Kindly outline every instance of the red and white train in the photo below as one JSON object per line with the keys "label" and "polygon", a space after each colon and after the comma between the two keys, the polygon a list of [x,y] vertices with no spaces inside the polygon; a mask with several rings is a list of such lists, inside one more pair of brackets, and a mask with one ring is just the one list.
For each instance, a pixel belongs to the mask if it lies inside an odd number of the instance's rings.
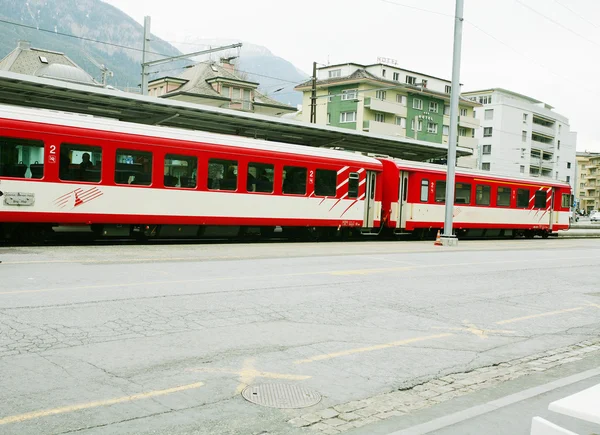
{"label": "red and white train", "polygon": [[[383,231],[396,233],[434,231],[443,226],[445,184],[445,170],[443,166],[367,156],[358,153],[292,145],[210,133],[128,123],[85,115],[0,105],[0,234],[9,239],[30,238],[63,225],[88,226],[100,236],[141,237],[186,237],[235,236],[252,233],[271,236],[276,227],[282,227],[284,234],[316,236],[353,233],[378,234]],[[569,229],[570,185],[547,180],[496,176],[489,173],[457,170],[454,227],[460,232],[545,236],[557,230]]]}

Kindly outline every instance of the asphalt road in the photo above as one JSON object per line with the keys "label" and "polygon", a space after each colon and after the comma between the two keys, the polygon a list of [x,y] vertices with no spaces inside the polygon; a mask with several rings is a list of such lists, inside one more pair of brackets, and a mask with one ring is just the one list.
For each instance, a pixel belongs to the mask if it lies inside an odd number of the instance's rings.
{"label": "asphalt road", "polygon": [[[438,248],[427,242],[213,245],[115,246],[14,248],[0,250],[0,434],[72,433],[91,434],[117,433],[230,434],[309,434],[315,431],[290,425],[289,420],[307,413],[409,387],[448,373],[459,373],[598,338],[600,330],[600,243],[592,239],[527,240],[462,242],[458,248]],[[266,382],[300,385],[322,394],[322,400],[311,408],[282,410],[250,404],[239,395],[245,386]],[[371,433],[367,425],[357,432]]]}

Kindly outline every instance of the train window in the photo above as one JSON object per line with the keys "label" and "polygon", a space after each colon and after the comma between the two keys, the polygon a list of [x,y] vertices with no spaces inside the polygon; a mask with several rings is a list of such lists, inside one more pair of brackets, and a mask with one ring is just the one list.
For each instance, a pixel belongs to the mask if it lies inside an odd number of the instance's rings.
{"label": "train window", "polygon": [[315,195],[320,196],[336,196],[337,172],[332,170],[316,169],[315,180]]}
{"label": "train window", "polygon": [[517,208],[527,208],[529,207],[529,203],[530,193],[529,189],[518,189],[517,192]]}
{"label": "train window", "polygon": [[421,182],[421,186],[420,199],[421,202],[428,202],[429,186],[429,180],[425,179],[424,178]]}
{"label": "train window", "polygon": [[118,184],[145,185],[150,185],[152,180],[152,153],[148,152],[135,150],[117,149],[116,154],[115,177],[115,182]]}
{"label": "train window", "polygon": [[467,205],[471,203],[471,184],[461,183],[455,183],[455,204],[467,204]]}
{"label": "train window", "polygon": [[44,167],[44,143],[38,140],[22,139],[4,137],[0,137],[0,176],[4,177],[27,178],[42,178]]}
{"label": "train window", "polygon": [[196,188],[197,183],[197,176],[198,160],[196,157],[190,156],[170,154],[166,154],[164,162],[164,187]]}
{"label": "train window", "polygon": [[237,189],[238,171],[238,161],[219,159],[209,159],[208,168],[208,188],[212,190],[225,190],[234,191]]}
{"label": "train window", "polygon": [[476,204],[478,205],[482,205],[489,206],[490,204],[491,191],[491,187],[487,185],[477,185],[476,188]]}
{"label": "train window", "polygon": [[60,147],[59,178],[65,181],[73,181],[100,182],[101,176],[102,148],[95,146],[62,143]]}
{"label": "train window", "polygon": [[250,192],[272,193],[274,184],[273,182],[274,178],[274,165],[259,163],[249,163],[248,168],[248,174],[247,191]]}
{"label": "train window", "polygon": [[497,192],[497,198],[496,205],[499,206],[508,207],[510,206],[511,194],[511,189],[506,187],[498,187]]}
{"label": "train window", "polygon": [[446,194],[446,182],[444,181],[438,181],[437,183],[436,181],[435,201],[440,203],[444,203],[445,202]]}
{"label": "train window", "polygon": [[534,203],[534,207],[540,209],[544,209],[546,208],[547,198],[547,194],[546,190],[539,190],[535,192]]}
{"label": "train window", "polygon": [[562,194],[562,208],[570,208],[571,202],[571,195],[569,194]]}
{"label": "train window", "polygon": [[358,197],[359,187],[359,174],[355,172],[353,172],[349,174],[348,190],[348,198],[356,198]]}
{"label": "train window", "polygon": [[282,192],[285,194],[293,194],[306,195],[306,189],[307,169],[302,167],[288,166],[284,166],[283,175],[283,181]]}

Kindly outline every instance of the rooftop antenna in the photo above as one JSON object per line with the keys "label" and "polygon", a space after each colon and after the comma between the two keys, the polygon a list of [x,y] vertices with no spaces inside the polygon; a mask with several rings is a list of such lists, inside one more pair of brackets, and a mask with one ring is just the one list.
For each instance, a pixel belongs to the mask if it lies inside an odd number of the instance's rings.
{"label": "rooftop antenna", "polygon": [[114,73],[107,68],[104,64],[100,64],[93,58],[92,58],[90,54],[85,51],[84,52],[85,56],[97,67],[101,70],[101,81],[103,86],[106,87],[107,83],[107,77],[113,77]]}

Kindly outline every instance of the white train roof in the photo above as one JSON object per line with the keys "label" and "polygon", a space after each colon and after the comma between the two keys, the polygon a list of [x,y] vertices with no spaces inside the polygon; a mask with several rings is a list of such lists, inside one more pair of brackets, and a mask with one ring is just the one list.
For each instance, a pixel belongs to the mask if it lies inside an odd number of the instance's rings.
{"label": "white train roof", "polygon": [[0,104],[0,118],[59,125],[72,127],[114,132],[150,137],[156,137],[194,142],[268,151],[341,160],[343,161],[381,166],[381,162],[373,158],[354,152],[289,144],[222,134],[160,126],[154,126],[125,122],[113,119],[44,109],[30,108]]}

